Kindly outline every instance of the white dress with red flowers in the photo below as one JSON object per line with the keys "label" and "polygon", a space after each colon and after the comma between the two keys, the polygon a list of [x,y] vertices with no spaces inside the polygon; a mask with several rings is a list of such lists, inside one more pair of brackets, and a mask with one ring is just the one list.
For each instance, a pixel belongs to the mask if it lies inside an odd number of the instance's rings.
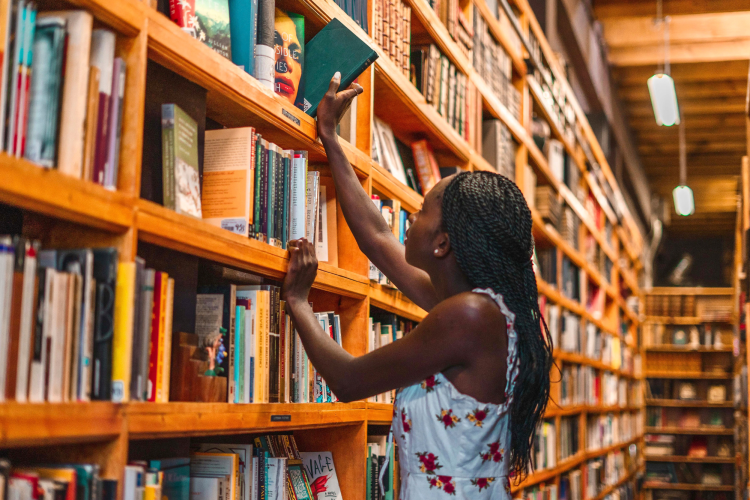
{"label": "white dress with red flowers", "polygon": [[474,398],[459,392],[442,373],[430,376],[425,381],[400,390],[395,400],[392,432],[398,446],[401,472],[401,499],[406,500],[429,500],[448,498],[480,500],[489,499],[511,499],[507,450],[510,443],[509,413],[508,409],[513,397],[513,391],[518,373],[517,356],[517,336],[514,327],[515,316],[506,306],[501,295],[489,289],[474,289],[473,292],[486,294],[493,298],[506,318],[508,344],[506,402],[502,404],[480,403]]}

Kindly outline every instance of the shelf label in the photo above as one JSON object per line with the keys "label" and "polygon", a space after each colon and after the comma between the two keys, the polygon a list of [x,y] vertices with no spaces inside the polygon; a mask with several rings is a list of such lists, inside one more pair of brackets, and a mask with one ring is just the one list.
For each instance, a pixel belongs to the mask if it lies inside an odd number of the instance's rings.
{"label": "shelf label", "polygon": [[282,115],[298,126],[298,127],[301,126],[301,122],[299,118],[295,117],[295,116],[285,109],[282,109]]}
{"label": "shelf label", "polygon": [[289,414],[278,414],[276,415],[271,415],[271,422],[290,422],[291,420],[291,415]]}

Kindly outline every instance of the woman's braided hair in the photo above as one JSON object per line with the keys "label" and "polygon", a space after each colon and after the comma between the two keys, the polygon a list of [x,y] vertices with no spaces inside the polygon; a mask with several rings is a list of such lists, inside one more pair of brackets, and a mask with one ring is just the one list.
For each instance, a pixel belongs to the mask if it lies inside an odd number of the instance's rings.
{"label": "woman's braided hair", "polygon": [[546,409],[550,386],[550,371],[552,364],[552,341],[546,324],[539,310],[537,285],[531,262],[534,248],[531,213],[521,192],[514,182],[501,175],[488,172],[465,172],[457,175],[445,189],[442,201],[442,216],[444,229],[448,234],[459,266],[474,287],[489,288],[502,295],[507,306],[515,315],[519,361],[519,371],[510,408],[510,471],[514,472],[517,480],[521,480],[530,468],[534,434]]}

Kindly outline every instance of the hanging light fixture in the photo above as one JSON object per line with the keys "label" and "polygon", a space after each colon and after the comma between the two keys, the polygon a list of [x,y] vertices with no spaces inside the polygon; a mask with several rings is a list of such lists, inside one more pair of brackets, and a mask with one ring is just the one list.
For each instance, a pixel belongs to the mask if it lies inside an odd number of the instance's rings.
{"label": "hanging light fixture", "polygon": [[671,126],[680,123],[680,116],[674,82],[670,75],[669,48],[669,25],[671,20],[669,16],[662,16],[662,0],[657,0],[657,17],[656,21],[657,25],[663,26],[664,32],[664,53],[665,57],[663,67],[660,67],[654,75],[648,79],[648,84],[649,92],[656,121],[659,126]]}
{"label": "hanging light fixture", "polygon": [[694,199],[692,189],[686,185],[686,155],[685,132],[684,120],[679,127],[679,139],[680,183],[673,191],[673,200],[676,213],[681,216],[688,216],[694,214]]}

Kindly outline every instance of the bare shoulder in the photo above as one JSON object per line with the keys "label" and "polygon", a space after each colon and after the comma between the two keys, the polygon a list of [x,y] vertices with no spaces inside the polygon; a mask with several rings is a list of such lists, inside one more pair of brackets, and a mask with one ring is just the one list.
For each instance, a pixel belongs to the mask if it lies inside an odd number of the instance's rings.
{"label": "bare shoulder", "polygon": [[505,328],[505,317],[495,301],[489,295],[471,292],[464,292],[453,296],[441,302],[431,311],[430,316],[445,325],[470,334],[480,334],[487,331],[497,331],[498,327]]}

